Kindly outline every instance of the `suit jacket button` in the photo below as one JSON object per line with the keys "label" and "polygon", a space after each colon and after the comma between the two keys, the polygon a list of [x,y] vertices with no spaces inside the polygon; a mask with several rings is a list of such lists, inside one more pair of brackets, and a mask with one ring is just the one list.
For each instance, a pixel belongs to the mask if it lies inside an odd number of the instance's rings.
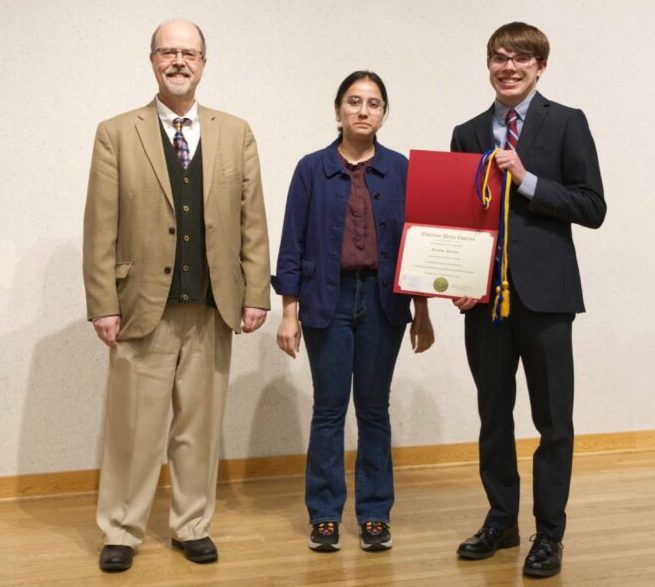
{"label": "suit jacket button", "polygon": [[189,178],[187,177],[184,178],[184,183],[187,184],[189,183]]}
{"label": "suit jacket button", "polygon": [[189,296],[187,294],[183,294],[181,297],[184,302],[187,303],[188,303],[189,299]]}
{"label": "suit jacket button", "polygon": [[184,272],[188,272],[189,271],[189,267],[188,265],[184,265],[183,264],[182,269]]}
{"label": "suit jacket button", "polygon": [[172,270],[171,267],[168,266],[164,268],[164,273],[166,274],[170,274]]}
{"label": "suit jacket button", "polygon": [[169,234],[174,235],[176,231],[174,227],[169,227]]}
{"label": "suit jacket button", "polygon": [[382,252],[381,251],[380,256],[382,259],[387,259],[388,256],[386,252]]}
{"label": "suit jacket button", "polygon": [[380,195],[379,193],[375,193],[373,196],[373,197],[375,200],[379,200],[380,199]]}
{"label": "suit jacket button", "polygon": [[386,227],[386,222],[383,221],[379,223],[379,227],[382,229],[385,229]]}

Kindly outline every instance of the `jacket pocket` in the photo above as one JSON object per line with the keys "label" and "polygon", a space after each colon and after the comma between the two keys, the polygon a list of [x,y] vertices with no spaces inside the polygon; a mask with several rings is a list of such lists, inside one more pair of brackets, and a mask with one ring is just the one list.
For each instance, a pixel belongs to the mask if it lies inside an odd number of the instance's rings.
{"label": "jacket pocket", "polygon": [[229,172],[227,173],[219,173],[215,178],[218,183],[234,183],[241,182],[242,178],[241,175],[236,172]]}
{"label": "jacket pocket", "polygon": [[132,266],[132,262],[123,262],[115,265],[115,276],[116,280],[122,279],[126,278]]}
{"label": "jacket pocket", "polygon": [[302,264],[301,268],[303,277],[310,277],[314,275],[315,271],[316,265],[315,261],[307,260],[302,260]]}

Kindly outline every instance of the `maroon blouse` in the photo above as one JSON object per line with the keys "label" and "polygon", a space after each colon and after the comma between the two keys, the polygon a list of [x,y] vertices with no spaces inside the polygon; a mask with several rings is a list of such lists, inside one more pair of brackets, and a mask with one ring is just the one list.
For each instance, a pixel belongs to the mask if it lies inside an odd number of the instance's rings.
{"label": "maroon blouse", "polygon": [[356,164],[351,164],[339,153],[340,158],[351,177],[351,188],[344,221],[344,232],[341,256],[341,270],[357,270],[366,268],[377,269],[377,241],[374,216],[369,192],[364,179],[366,169],[371,160],[364,161]]}

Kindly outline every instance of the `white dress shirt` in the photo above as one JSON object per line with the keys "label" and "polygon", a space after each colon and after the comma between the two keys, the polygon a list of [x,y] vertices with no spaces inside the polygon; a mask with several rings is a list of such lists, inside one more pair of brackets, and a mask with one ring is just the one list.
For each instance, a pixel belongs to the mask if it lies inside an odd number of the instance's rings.
{"label": "white dress shirt", "polygon": [[198,114],[198,103],[195,101],[190,109],[182,116],[178,115],[159,100],[158,96],[155,97],[158,116],[172,145],[176,129],[173,122],[176,118],[184,118],[189,119],[183,126],[182,132],[189,148],[189,159],[193,158],[200,140],[200,126]]}
{"label": "white dress shirt", "polygon": [[[507,133],[507,127],[506,118],[508,113],[512,108],[503,104],[497,100],[494,101],[493,132],[496,146],[502,149],[505,145]],[[538,179],[535,175],[526,170],[526,174],[517,191],[526,198],[532,199],[535,193]],[[517,113],[517,128],[519,137],[531,102],[536,92],[532,91],[520,104],[513,108]]]}

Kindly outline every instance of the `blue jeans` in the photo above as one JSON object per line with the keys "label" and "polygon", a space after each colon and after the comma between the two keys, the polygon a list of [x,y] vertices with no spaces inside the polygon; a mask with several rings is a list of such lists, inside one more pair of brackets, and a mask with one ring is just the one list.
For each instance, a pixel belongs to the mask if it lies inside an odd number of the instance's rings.
{"label": "blue jeans", "polygon": [[358,426],[358,444],[355,474],[355,509],[359,524],[372,520],[388,522],[394,498],[389,402],[390,384],[406,325],[393,325],[389,323],[381,306],[376,272],[366,271],[342,272],[336,312],[328,327],[323,329],[302,327],[311,369],[314,389],[314,404],[307,460],[305,498],[311,524],[327,520],[340,521],[346,497],[344,463],[344,424],[349,401],[352,380],[355,410]]}

